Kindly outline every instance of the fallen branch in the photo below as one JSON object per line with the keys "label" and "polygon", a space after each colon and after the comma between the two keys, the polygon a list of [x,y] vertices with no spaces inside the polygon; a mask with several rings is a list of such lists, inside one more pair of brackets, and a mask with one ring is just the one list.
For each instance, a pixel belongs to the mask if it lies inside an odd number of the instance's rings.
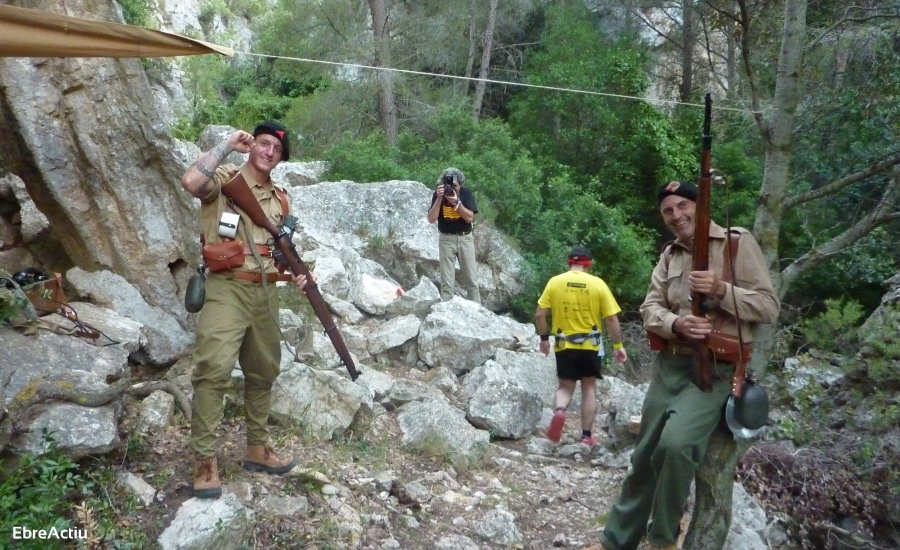
{"label": "fallen branch", "polygon": [[35,405],[49,401],[67,402],[88,407],[98,407],[106,405],[124,396],[145,397],[156,391],[163,391],[173,396],[178,404],[180,410],[187,420],[191,421],[191,403],[185,394],[171,381],[157,381],[143,382],[132,385],[130,378],[121,378],[104,388],[100,389],[78,387],[84,382],[68,375],[50,380],[43,377],[33,380],[12,399],[8,409],[8,414],[15,425],[18,415]]}

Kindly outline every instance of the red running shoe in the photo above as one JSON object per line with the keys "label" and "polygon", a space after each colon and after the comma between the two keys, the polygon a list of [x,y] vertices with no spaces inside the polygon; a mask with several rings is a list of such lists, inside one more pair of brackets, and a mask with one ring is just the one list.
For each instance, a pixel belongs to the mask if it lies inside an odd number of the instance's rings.
{"label": "red running shoe", "polygon": [[582,436],[581,441],[581,443],[586,445],[590,447],[593,447],[596,443],[597,445],[597,441],[595,438],[586,436]]}
{"label": "red running shoe", "polygon": [[547,438],[555,443],[560,442],[561,434],[566,418],[566,412],[562,410],[557,410],[554,414],[550,423],[550,425],[547,431]]}

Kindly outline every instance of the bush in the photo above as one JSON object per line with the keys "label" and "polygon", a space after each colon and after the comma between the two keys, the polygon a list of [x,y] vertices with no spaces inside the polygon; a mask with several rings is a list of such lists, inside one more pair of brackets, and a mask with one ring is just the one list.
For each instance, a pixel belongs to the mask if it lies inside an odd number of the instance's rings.
{"label": "bush", "polygon": [[863,317],[863,310],[858,302],[830,299],[825,301],[826,311],[816,316],[801,322],[799,328],[809,345],[814,348],[825,351],[847,354],[855,342],[858,329],[854,325]]}

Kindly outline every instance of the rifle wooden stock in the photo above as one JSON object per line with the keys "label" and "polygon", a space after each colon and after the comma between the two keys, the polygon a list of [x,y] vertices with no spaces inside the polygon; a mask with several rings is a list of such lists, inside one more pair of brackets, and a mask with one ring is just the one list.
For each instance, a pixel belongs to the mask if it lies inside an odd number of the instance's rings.
{"label": "rifle wooden stock", "polygon": [[[707,271],[709,267],[709,240],[710,216],[711,174],[711,96],[708,92],[705,97],[705,116],[704,120],[700,176],[698,180],[698,194],[696,206],[693,245],[693,271]],[[695,380],[699,388],[705,392],[711,392],[712,384],[708,343],[708,338],[696,341],[695,364]],[[703,293],[691,293],[691,305],[692,315],[699,317],[705,317],[709,310],[708,297]]]}
{"label": "rifle wooden stock", "polygon": [[231,180],[222,186],[221,192],[233,201],[235,205],[248,215],[254,224],[268,231],[273,237],[275,244],[283,254],[293,274],[306,276],[307,282],[304,291],[316,315],[322,324],[336,351],[347,370],[352,380],[356,380],[359,375],[352,357],[316,284],[308,268],[298,255],[294,244],[287,233],[277,226],[266,216],[242,174],[238,172]]}

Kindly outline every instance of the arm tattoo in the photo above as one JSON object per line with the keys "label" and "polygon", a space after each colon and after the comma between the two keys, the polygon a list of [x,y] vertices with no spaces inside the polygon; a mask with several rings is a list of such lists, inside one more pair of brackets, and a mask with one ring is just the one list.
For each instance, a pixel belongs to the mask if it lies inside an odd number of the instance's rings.
{"label": "arm tattoo", "polygon": [[197,170],[208,179],[212,178],[216,169],[228,154],[233,150],[227,140],[224,140],[208,152],[201,156],[194,164]]}

